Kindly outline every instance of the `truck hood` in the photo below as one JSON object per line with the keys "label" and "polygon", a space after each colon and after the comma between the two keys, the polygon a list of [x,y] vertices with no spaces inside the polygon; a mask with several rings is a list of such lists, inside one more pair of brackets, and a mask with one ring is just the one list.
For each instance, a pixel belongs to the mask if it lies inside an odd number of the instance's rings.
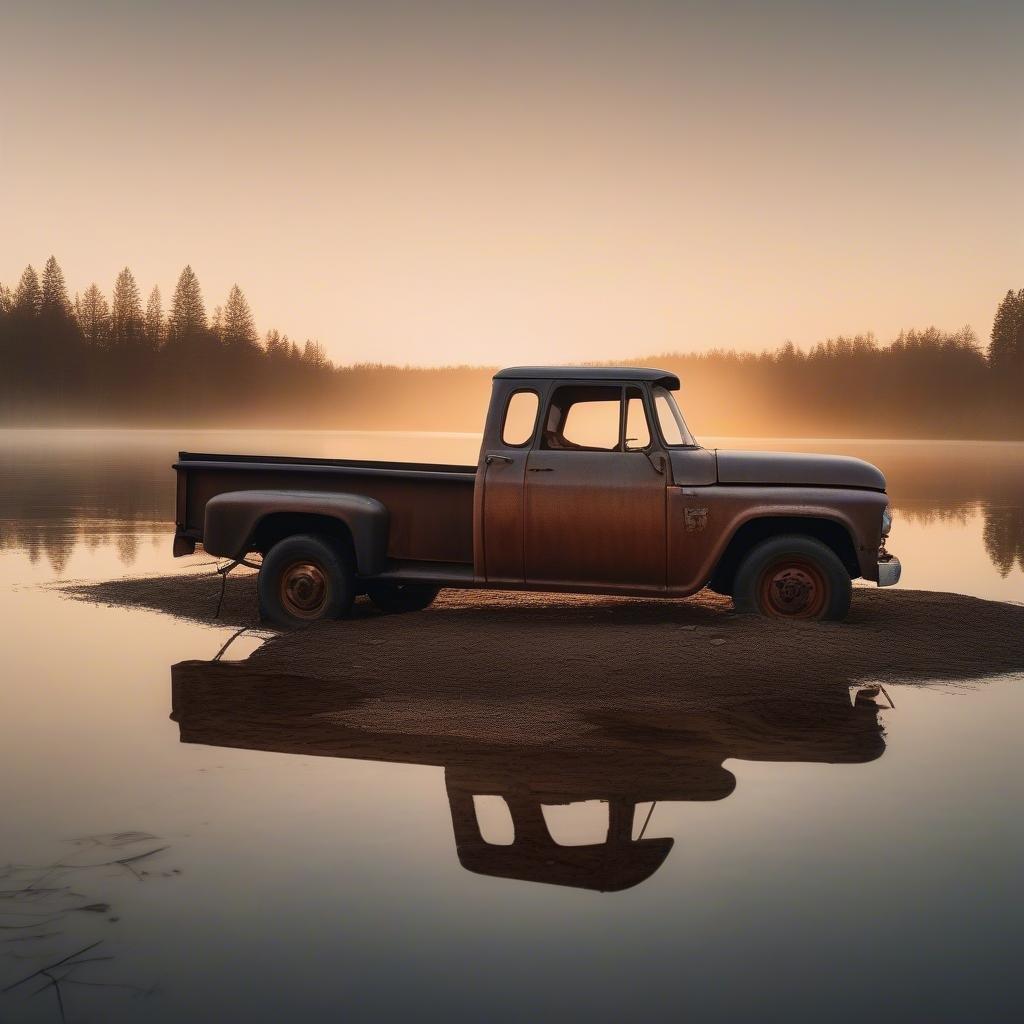
{"label": "truck hood", "polygon": [[886,486],[885,477],[877,467],[863,460],[844,456],[746,451],[728,451],[716,450],[718,481],[722,484],[767,485],[791,485],[858,488],[884,491]]}

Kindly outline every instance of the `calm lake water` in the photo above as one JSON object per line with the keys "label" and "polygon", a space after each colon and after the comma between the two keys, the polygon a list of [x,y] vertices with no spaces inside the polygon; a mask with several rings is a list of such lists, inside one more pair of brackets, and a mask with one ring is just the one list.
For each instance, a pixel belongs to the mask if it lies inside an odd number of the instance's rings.
{"label": "calm lake water", "polygon": [[[676,840],[664,859],[623,892],[599,892],[573,883],[573,868],[549,885],[541,863],[532,880],[485,876],[460,865],[453,839],[454,811],[442,766],[185,744],[171,713],[171,665],[215,656],[234,630],[143,610],[121,610],[68,600],[53,583],[201,569],[208,557],[170,558],[174,489],[170,464],[177,449],[474,462],[479,438],[467,435],[213,432],[0,431],[0,598],[4,656],[0,695],[0,926],[0,990],[0,1021],[61,1021],[109,1021],[449,1020],[692,1019],[699,1021],[1007,1020],[1016,1017],[1022,990],[1018,960],[1024,947],[1023,678],[1003,678],[962,686],[890,687],[897,708],[882,713],[883,739],[850,763],[728,759],[736,787],[719,799],[685,792],[653,806],[644,836]],[[904,562],[904,586],[1024,603],[1024,444],[703,439],[706,445],[838,452],[868,458],[886,471],[896,515],[890,547]],[[544,811],[554,832],[580,843],[602,809],[592,801]],[[502,814],[481,805],[481,820],[501,843]],[[228,655],[241,659],[260,642],[245,636]],[[74,953],[70,964],[16,983]],[[601,769],[614,783],[615,759]]]}

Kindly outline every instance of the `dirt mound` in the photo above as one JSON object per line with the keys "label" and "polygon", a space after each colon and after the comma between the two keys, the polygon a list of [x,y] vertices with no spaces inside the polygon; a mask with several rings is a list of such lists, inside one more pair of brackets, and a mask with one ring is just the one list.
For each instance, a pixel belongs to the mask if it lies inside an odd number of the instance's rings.
{"label": "dirt mound", "polygon": [[[520,739],[526,730],[537,744],[578,737],[603,714],[622,715],[640,709],[646,714],[690,714],[764,704],[766,700],[799,703],[812,717],[849,700],[849,687],[865,681],[976,680],[998,674],[1024,672],[1024,607],[947,594],[856,588],[849,620],[842,623],[788,623],[734,614],[729,601],[706,592],[684,601],[461,591],[446,591],[427,612],[384,616],[360,600],[354,618],[275,637],[227,674],[245,672],[251,678],[299,677],[336,685],[317,714],[344,706],[344,721],[355,728],[411,734]],[[153,608],[211,621],[220,586],[216,578],[180,577],[127,580],[63,588],[76,598]],[[230,579],[220,622],[239,625],[257,624],[254,576]]]}

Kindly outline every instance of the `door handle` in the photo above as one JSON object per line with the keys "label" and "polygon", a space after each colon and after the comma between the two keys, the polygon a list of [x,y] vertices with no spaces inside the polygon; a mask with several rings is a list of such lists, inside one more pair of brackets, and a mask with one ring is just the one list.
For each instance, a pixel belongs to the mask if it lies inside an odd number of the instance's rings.
{"label": "door handle", "polygon": [[552,472],[554,469],[547,467],[536,467],[532,468],[528,468],[528,471],[533,473],[544,472]]}
{"label": "door handle", "polygon": [[488,454],[485,458],[485,464],[490,465],[495,462],[511,464],[513,460],[509,457],[498,455],[494,455]]}

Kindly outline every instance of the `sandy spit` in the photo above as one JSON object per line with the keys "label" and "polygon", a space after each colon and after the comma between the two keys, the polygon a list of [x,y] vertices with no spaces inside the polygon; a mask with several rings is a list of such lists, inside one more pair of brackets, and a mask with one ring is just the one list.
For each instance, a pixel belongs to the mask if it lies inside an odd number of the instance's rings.
{"label": "sandy spit", "polygon": [[[660,723],[675,715],[713,715],[785,705],[787,718],[818,720],[831,708],[849,707],[850,688],[867,681],[918,683],[979,680],[999,674],[1024,673],[1024,607],[949,594],[856,588],[850,618],[844,623],[783,623],[734,614],[729,601],[706,592],[684,601],[446,591],[428,611],[384,616],[360,599],[353,618],[274,637],[242,663],[220,663],[204,673],[222,687],[243,677],[262,692],[294,690],[294,680],[319,681],[319,696],[302,714],[342,716],[346,727],[405,735],[471,737],[546,744],[581,738],[604,716],[642,715]],[[70,597],[125,607],[144,607],[211,623],[220,588],[219,579],[191,574],[63,587]],[[230,578],[219,622],[234,626],[259,625],[253,576]]]}

